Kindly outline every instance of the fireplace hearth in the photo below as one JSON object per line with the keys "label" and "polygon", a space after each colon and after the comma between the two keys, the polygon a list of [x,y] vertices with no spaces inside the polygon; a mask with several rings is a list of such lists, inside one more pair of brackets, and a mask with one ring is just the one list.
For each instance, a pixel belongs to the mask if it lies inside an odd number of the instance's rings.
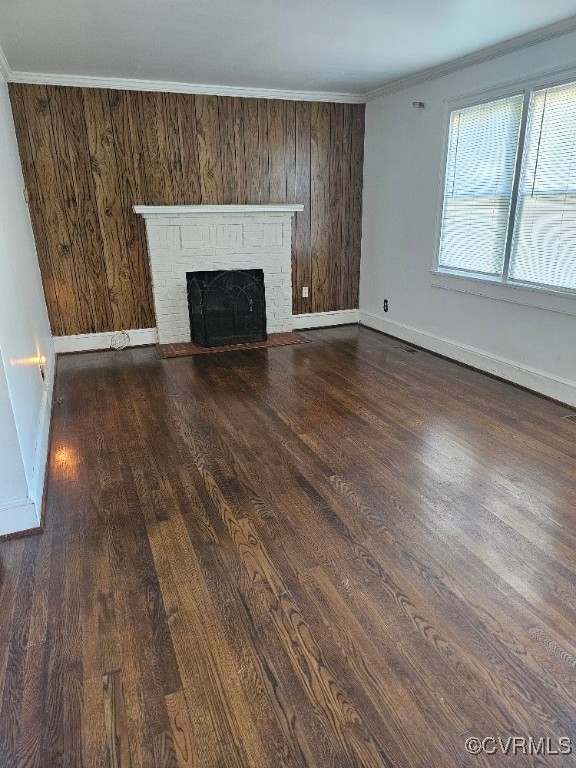
{"label": "fireplace hearth", "polygon": [[264,274],[262,269],[246,269],[244,270],[222,270],[187,272],[186,277],[191,336],[193,342],[207,347],[266,341],[266,309],[264,283]]}

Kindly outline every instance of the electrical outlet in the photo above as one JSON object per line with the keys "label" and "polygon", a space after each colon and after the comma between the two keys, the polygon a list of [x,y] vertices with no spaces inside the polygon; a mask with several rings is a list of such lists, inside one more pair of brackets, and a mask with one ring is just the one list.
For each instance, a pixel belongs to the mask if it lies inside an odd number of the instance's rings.
{"label": "electrical outlet", "polygon": [[302,298],[308,298],[309,296],[309,288],[308,286],[304,286],[303,288],[302,286]]}
{"label": "electrical outlet", "polygon": [[388,299],[385,299],[383,303],[383,308],[384,312],[388,312],[389,308],[389,304]]}

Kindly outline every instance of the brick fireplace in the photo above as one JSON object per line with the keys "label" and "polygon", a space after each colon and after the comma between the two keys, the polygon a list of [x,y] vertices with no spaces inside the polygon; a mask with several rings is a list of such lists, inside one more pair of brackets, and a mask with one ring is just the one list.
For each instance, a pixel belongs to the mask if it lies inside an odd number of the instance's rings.
{"label": "brick fireplace", "polygon": [[159,343],[166,344],[191,341],[188,308],[186,273],[211,270],[240,270],[263,269],[266,300],[266,321],[268,333],[292,331],[292,277],[291,256],[292,216],[303,209],[302,204],[261,205],[135,206],[134,211],[145,218]]}

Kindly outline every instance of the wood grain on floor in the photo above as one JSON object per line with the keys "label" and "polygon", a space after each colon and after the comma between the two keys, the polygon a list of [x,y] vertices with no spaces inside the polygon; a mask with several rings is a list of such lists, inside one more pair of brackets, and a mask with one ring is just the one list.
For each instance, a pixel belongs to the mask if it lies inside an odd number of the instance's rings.
{"label": "wood grain on floor", "polygon": [[60,357],[44,534],[0,543],[0,766],[37,768],[281,766],[431,768],[458,766],[574,766],[573,755],[468,755],[466,737],[576,737],[576,482],[576,432],[561,406],[426,353],[410,354],[398,342],[365,329],[350,327],[305,333],[317,343],[164,361],[153,348]]}

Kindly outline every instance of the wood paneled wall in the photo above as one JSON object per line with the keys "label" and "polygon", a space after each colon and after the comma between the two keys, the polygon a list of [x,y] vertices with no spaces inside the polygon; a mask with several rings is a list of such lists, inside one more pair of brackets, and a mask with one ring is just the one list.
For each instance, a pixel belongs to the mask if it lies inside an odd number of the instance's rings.
{"label": "wood paneled wall", "polygon": [[[42,274],[53,334],[65,335],[155,326],[144,222],[131,211],[134,204],[240,204],[304,202],[304,212],[296,216],[293,235],[293,309],[296,314],[358,307],[364,119],[364,105],[246,99],[212,96],[10,84],[10,93]],[[302,286],[309,286],[310,298],[302,299]]]}

